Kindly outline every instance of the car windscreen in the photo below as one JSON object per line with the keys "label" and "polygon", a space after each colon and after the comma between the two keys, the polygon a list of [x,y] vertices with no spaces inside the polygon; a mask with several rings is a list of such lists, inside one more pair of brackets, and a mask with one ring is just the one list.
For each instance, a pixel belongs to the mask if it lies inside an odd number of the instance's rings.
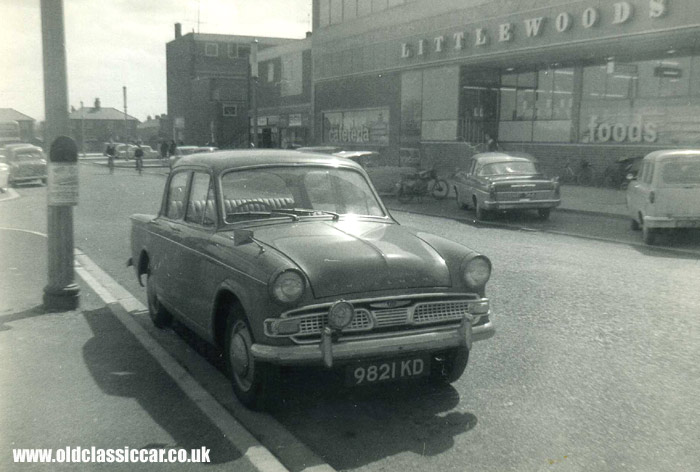
{"label": "car windscreen", "polygon": [[535,174],[538,172],[534,163],[527,161],[506,161],[502,162],[497,162],[484,165],[479,172],[479,175],[486,176],[497,175],[520,174]]}
{"label": "car windscreen", "polygon": [[227,223],[239,222],[241,215],[267,217],[269,213],[286,212],[300,215],[327,212],[340,215],[357,215],[383,217],[385,215],[370,186],[362,174],[354,170],[341,168],[308,166],[301,167],[284,166],[228,171],[221,176],[221,184]]}
{"label": "car windscreen", "polygon": [[700,155],[692,157],[683,157],[665,162],[661,167],[661,181],[665,184],[673,185],[694,184],[700,184]]}

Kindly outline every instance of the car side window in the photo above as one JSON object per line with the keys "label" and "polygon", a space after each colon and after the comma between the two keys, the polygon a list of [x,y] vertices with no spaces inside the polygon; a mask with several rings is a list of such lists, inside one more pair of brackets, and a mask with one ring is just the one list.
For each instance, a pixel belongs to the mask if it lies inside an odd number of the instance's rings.
{"label": "car side window", "polygon": [[168,197],[166,209],[166,217],[173,219],[181,219],[184,215],[184,206],[187,195],[187,186],[190,174],[190,172],[179,172],[171,178],[168,190]]}
{"label": "car side window", "polygon": [[194,172],[192,180],[190,194],[185,221],[206,226],[213,226],[215,222],[215,216],[213,190],[210,175],[203,172]]}

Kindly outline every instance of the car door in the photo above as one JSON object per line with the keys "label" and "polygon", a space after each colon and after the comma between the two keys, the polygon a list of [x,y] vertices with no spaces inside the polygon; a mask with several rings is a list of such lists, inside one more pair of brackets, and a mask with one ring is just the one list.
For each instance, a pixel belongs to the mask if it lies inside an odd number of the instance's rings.
{"label": "car door", "polygon": [[159,239],[156,243],[159,247],[157,258],[153,263],[156,270],[156,288],[159,298],[166,307],[182,316],[184,313],[182,309],[184,298],[182,291],[188,282],[188,274],[186,266],[182,260],[184,252],[183,243],[184,219],[190,180],[192,172],[188,170],[182,170],[173,174],[169,182],[165,206],[160,217],[154,223],[158,229]]}
{"label": "car door", "polygon": [[184,314],[193,324],[195,329],[202,331],[207,327],[211,306],[217,287],[208,247],[216,227],[216,211],[213,181],[209,173],[202,171],[194,171],[191,181],[188,202],[181,234],[182,244],[181,264],[185,272],[185,282],[180,289],[182,297],[181,306]]}
{"label": "car door", "polygon": [[632,217],[638,219],[639,214],[648,215],[649,194],[651,189],[651,181],[653,174],[653,161],[649,160],[645,160],[643,164],[637,180],[632,181],[628,187],[628,206]]}

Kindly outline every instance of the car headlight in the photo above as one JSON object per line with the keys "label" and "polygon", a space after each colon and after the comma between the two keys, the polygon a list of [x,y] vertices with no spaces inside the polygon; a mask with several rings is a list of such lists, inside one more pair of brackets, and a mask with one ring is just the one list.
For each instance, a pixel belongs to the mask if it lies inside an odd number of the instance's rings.
{"label": "car headlight", "polygon": [[279,274],[275,279],[271,286],[272,294],[277,301],[287,304],[295,302],[300,299],[304,292],[305,283],[303,277],[296,271],[290,269]]}
{"label": "car headlight", "polygon": [[463,265],[463,274],[465,282],[470,286],[475,287],[483,286],[489,280],[491,272],[491,264],[488,258],[484,256],[477,256],[470,259]]}
{"label": "car headlight", "polygon": [[331,327],[332,328],[340,330],[346,327],[351,323],[355,313],[353,305],[346,301],[340,300],[332,305],[329,311],[328,322]]}

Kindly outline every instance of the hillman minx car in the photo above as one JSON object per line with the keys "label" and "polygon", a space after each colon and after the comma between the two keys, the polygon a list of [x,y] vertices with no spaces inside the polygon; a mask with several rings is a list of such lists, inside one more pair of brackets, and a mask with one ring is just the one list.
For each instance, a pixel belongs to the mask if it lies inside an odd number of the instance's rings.
{"label": "hillman minx car", "polygon": [[400,226],[387,211],[362,168],[352,160],[313,153],[253,150],[183,156],[174,166],[168,179],[158,215],[132,215],[132,264],[140,281],[146,285],[149,311],[155,326],[166,327],[174,316],[224,352],[235,395],[250,408],[264,407],[269,399],[276,397],[275,381],[279,379],[279,366],[314,365],[343,370],[348,385],[367,385],[385,381],[426,377],[437,382],[453,382],[463,374],[473,340],[487,338],[494,332],[485,287],[492,271],[489,259],[475,251],[438,236]]}

